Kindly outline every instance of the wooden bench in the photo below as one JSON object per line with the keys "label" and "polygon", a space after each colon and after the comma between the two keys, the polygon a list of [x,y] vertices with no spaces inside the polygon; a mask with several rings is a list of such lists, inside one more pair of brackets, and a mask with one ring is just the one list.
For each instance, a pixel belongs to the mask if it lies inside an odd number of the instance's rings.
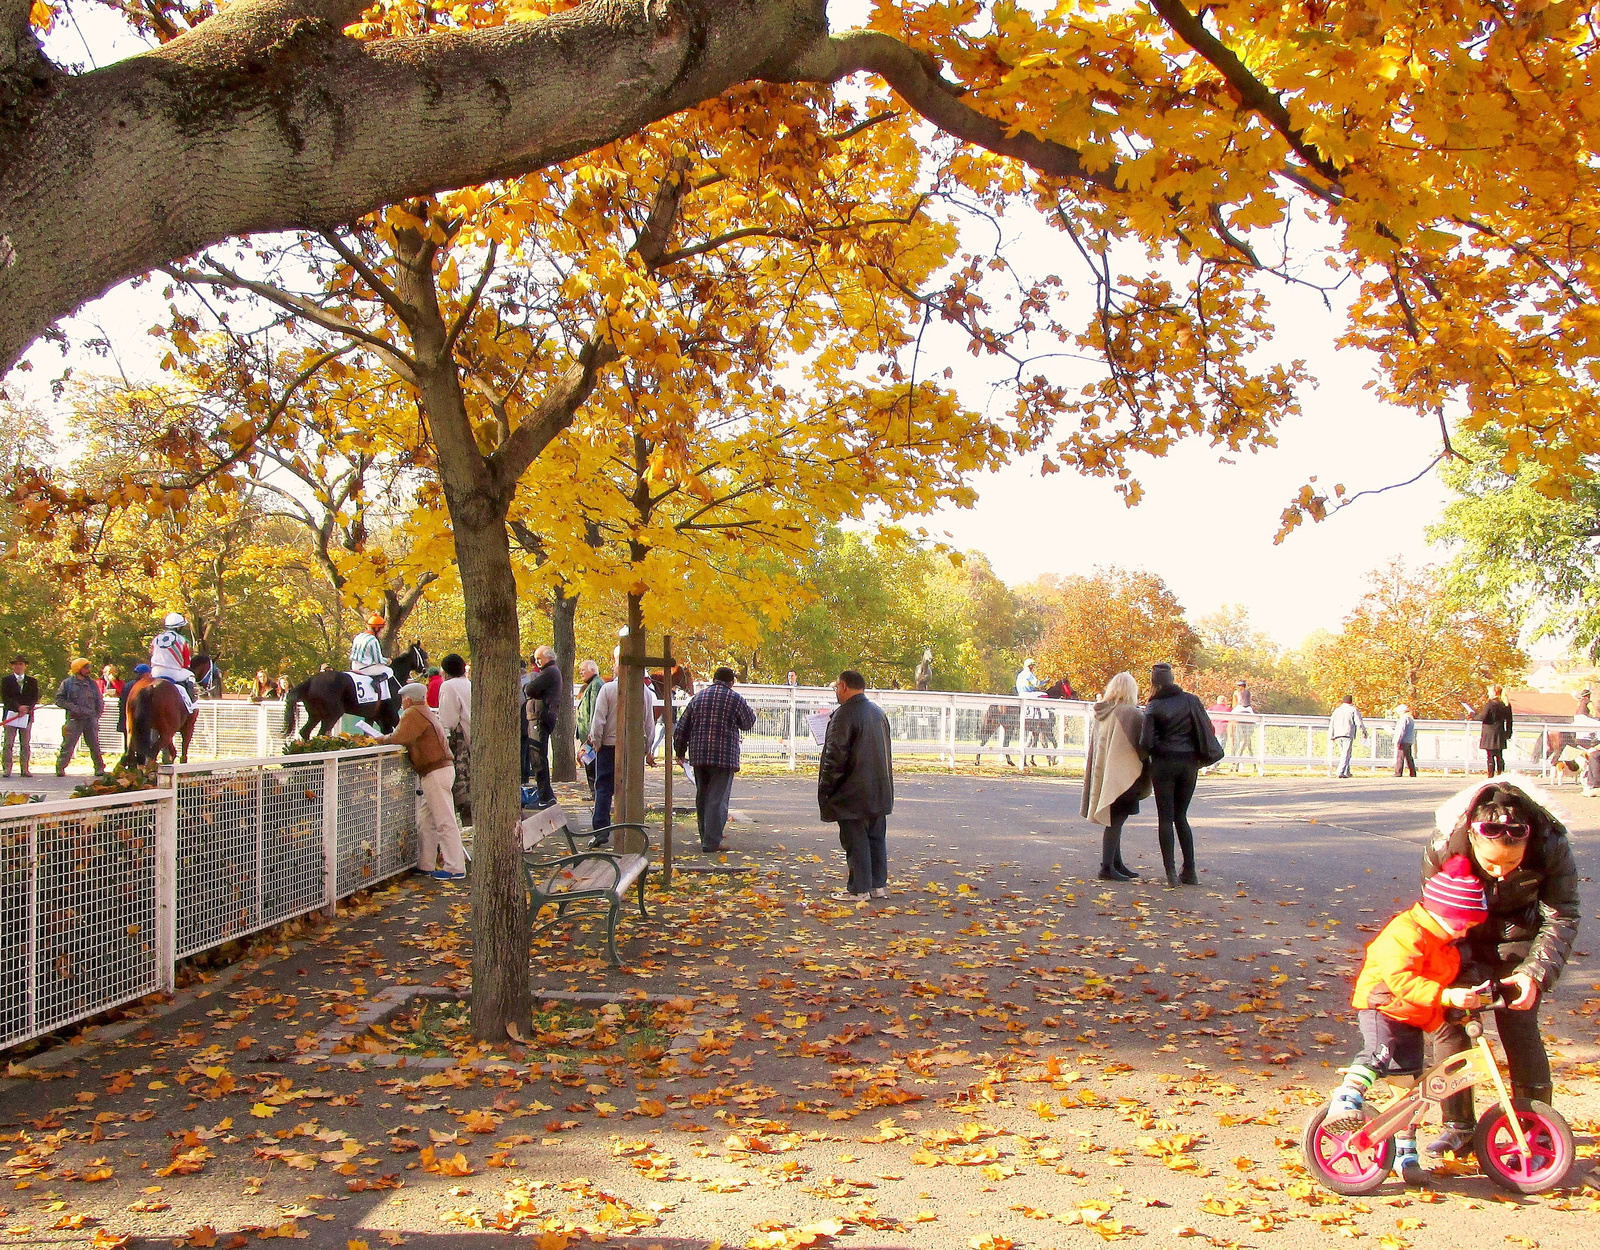
{"label": "wooden bench", "polygon": [[[606,908],[606,948],[611,966],[621,965],[615,943],[615,931],[624,898],[630,888],[636,889],[640,915],[650,918],[645,905],[646,884],[651,867],[648,827],[640,824],[615,824],[605,827],[613,844],[609,847],[579,850],[575,835],[559,805],[527,812],[521,823],[524,871],[529,895],[529,938],[568,919],[567,908],[577,903],[603,903]],[[569,854],[551,857],[540,851],[540,844],[557,833],[566,841]],[[546,905],[556,907],[556,916],[540,925],[537,918]]]}

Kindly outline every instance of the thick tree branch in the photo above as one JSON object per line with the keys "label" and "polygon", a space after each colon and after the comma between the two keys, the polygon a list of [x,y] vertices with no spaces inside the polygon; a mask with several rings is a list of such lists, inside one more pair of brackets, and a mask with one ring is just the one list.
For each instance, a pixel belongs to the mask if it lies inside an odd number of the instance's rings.
{"label": "thick tree branch", "polygon": [[576,361],[554,380],[534,412],[525,417],[487,460],[497,481],[511,488],[547,445],[570,424],[577,411],[592,392],[600,370],[620,357],[617,348],[597,334],[581,350]]}
{"label": "thick tree branch", "polygon": [[1257,113],[1272,125],[1306,164],[1331,182],[1338,182],[1341,170],[1314,148],[1292,122],[1287,109],[1275,92],[1252,73],[1238,56],[1205,28],[1202,18],[1189,11],[1183,0],[1149,0],[1152,6],[1173,32],[1220,72],[1245,105]]}
{"label": "thick tree branch", "polygon": [[93,72],[26,84],[0,134],[0,356],[1,371],[53,320],[120,282],[234,236],[279,229],[327,229],[408,197],[512,177],[582,154],[752,79],[782,80],[795,53],[827,38],[824,0],[594,0],[548,17],[487,29],[358,42],[339,29],[360,9],[359,0],[241,0],[160,47]]}
{"label": "thick tree branch", "polygon": [[921,116],[955,137],[1021,161],[1048,176],[1089,183],[1113,191],[1118,190],[1117,166],[1089,169],[1081,153],[1065,145],[1039,138],[1025,131],[1012,134],[1008,124],[985,115],[960,100],[963,89],[941,78],[937,62],[889,35],[874,31],[850,31],[833,37],[809,49],[790,66],[791,80],[832,82],[857,72],[872,72],[881,77]]}

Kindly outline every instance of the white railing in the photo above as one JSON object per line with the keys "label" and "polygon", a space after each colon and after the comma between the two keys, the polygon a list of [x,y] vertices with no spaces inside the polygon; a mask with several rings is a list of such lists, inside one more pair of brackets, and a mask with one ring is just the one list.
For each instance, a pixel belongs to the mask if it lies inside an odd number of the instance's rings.
{"label": "white railing", "polygon": [[[1091,702],[949,692],[888,690],[867,692],[889,717],[896,757],[934,760],[952,768],[989,760],[1023,769],[1041,764],[1056,767],[1083,760],[1093,715]],[[1273,769],[1328,769],[1335,761],[1327,717],[1261,715],[1243,716],[1221,711],[1208,713],[1227,754],[1221,766],[1263,773]],[[807,714],[836,706],[832,688],[743,685],[736,687],[758,715],[754,730],[744,735],[743,752],[754,759],[784,759],[795,769],[800,758],[820,752],[807,726]],[[1484,766],[1484,756],[1478,745],[1481,725],[1475,721],[1418,721],[1414,752],[1419,770],[1474,773]],[[1358,737],[1351,768],[1367,772],[1393,771],[1395,756],[1395,721],[1366,717],[1367,738]],[[1543,769],[1546,755],[1542,745],[1548,730],[1571,731],[1572,725],[1533,722],[1519,726],[1506,753],[1508,768]]]}
{"label": "white railing", "polygon": [[385,746],[349,751],[163,767],[159,790],[0,808],[0,921],[6,936],[0,959],[0,1046],[12,1045],[174,985],[176,961],[312,911],[409,868],[416,862],[414,779],[400,747]]}
{"label": "white railing", "polygon": [[[267,755],[281,745],[284,704],[280,701],[256,704],[243,700],[201,700],[189,754],[191,760],[223,759]],[[64,713],[58,706],[39,706],[32,731],[33,764],[36,768],[53,767],[61,742]],[[108,697],[100,723],[100,744],[109,766],[122,756],[126,742],[118,722],[118,700]],[[300,725],[304,724],[305,713],[301,710]]]}

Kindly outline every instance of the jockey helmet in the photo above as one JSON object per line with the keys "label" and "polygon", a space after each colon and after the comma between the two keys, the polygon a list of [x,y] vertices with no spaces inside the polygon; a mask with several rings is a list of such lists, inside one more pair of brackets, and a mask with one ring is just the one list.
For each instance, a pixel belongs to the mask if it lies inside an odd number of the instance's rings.
{"label": "jockey helmet", "polygon": [[183,614],[177,612],[173,612],[166,615],[163,623],[164,627],[169,629],[186,628],[188,623]]}
{"label": "jockey helmet", "polygon": [[382,628],[386,623],[384,615],[374,612],[369,617],[367,623],[370,628],[375,629]]}

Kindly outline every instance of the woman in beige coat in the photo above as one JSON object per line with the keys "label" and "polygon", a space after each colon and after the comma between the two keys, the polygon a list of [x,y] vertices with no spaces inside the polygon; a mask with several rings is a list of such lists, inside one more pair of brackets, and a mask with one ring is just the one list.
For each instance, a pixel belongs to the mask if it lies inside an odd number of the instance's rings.
{"label": "woman in beige coat", "polygon": [[1099,880],[1123,881],[1140,879],[1123,864],[1119,848],[1125,819],[1138,811],[1139,801],[1152,794],[1148,766],[1139,749],[1144,714],[1138,706],[1138,690],[1136,680],[1126,671],[1112,677],[1094,711],[1095,718],[1090,734],[1080,814],[1104,828]]}

